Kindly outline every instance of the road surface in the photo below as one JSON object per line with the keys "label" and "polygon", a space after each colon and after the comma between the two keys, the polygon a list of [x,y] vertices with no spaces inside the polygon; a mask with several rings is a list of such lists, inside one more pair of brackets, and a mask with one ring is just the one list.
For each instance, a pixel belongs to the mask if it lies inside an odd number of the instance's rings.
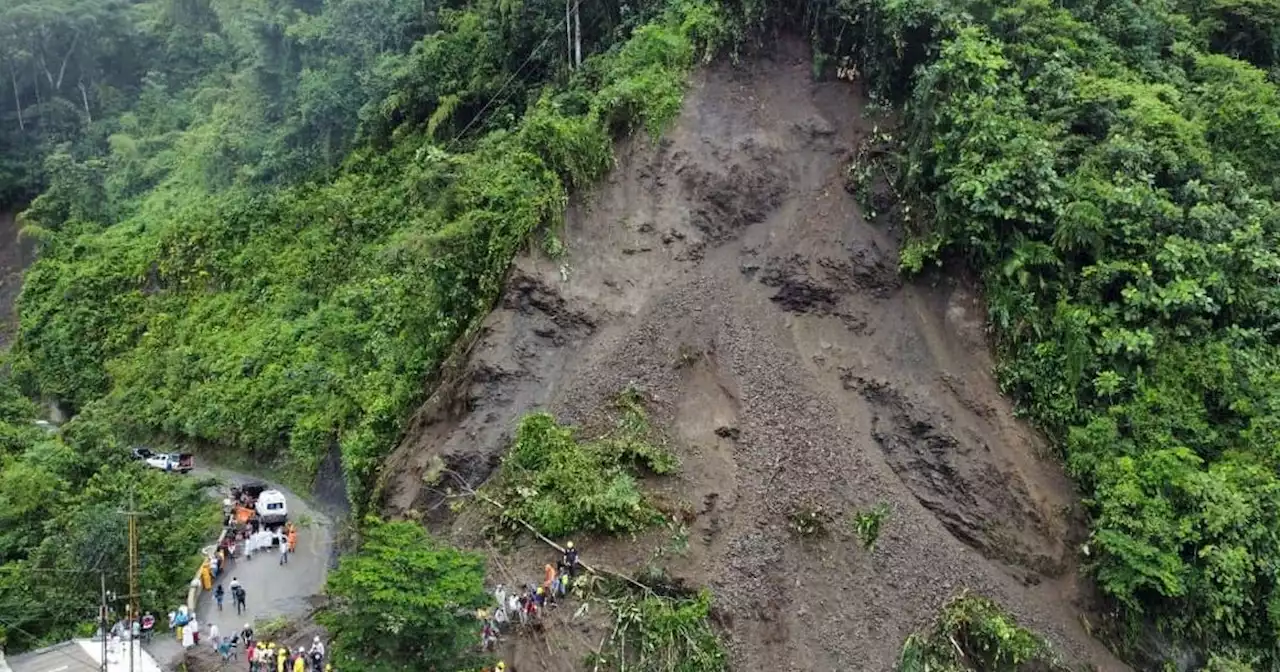
{"label": "road surface", "polygon": [[[255,553],[252,560],[246,560],[241,552],[215,584],[222,583],[227,592],[222,611],[218,608],[210,592],[203,593],[198,602],[197,611],[202,637],[207,638],[210,624],[216,624],[221,634],[230,634],[243,628],[246,623],[253,623],[256,629],[268,621],[300,615],[310,610],[312,597],[321,593],[330,567],[333,529],[331,519],[304,500],[279,485],[270,484],[286,494],[290,520],[299,527],[297,551],[290,554],[286,565],[279,565],[279,551]],[[166,669],[175,669],[182,658],[182,649],[171,634],[157,637],[148,649]],[[246,591],[246,612],[238,615],[231,599],[229,585],[232,577],[237,578]],[[191,477],[213,475],[230,484],[262,480],[220,469],[208,473],[192,472]],[[212,646],[202,640],[201,646]]]}

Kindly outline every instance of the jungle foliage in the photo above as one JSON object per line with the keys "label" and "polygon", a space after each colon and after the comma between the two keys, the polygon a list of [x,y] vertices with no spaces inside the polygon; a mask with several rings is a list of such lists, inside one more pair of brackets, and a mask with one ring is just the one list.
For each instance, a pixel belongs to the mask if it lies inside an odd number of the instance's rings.
{"label": "jungle foliage", "polygon": [[[5,376],[0,378],[0,645],[11,654],[91,631],[98,614],[100,575],[105,573],[108,590],[127,595],[127,525],[123,510],[139,511],[140,585],[144,587],[140,606],[161,615],[171,610],[200,564],[200,550],[212,537],[220,521],[219,506],[204,495],[200,481],[147,469],[130,460],[128,447],[117,441],[102,422],[86,414],[52,434],[33,423],[37,410]],[[124,603],[112,607],[123,614]]]}
{"label": "jungle foliage", "polygon": [[575,428],[559,424],[551,414],[543,412],[527,415],[519,424],[513,446],[503,461],[503,468],[497,485],[507,502],[503,516],[513,525],[517,520],[527,522],[544,534],[557,537],[579,532],[623,533],[637,531],[662,519],[662,514],[641,489],[637,476],[642,471],[662,475],[674,473],[678,467],[676,459],[651,431],[637,391],[627,391],[616,402],[617,423],[615,428],[599,438],[582,440]]}
{"label": "jungle foliage", "polygon": [[[679,109],[686,71],[726,34],[714,6],[694,1],[595,4],[582,8],[584,62],[570,73],[563,41],[564,3],[488,1],[457,3],[414,0],[142,0],[105,5],[129,31],[109,36],[143,50],[141,74],[96,79],[72,141],[44,140],[44,189],[23,215],[26,233],[40,240],[39,260],[26,274],[13,370],[25,389],[92,410],[130,436],[159,437],[313,468],[330,450],[339,449],[356,501],[453,344],[493,303],[509,262],[533,230],[559,222],[569,188],[590,183],[612,166],[611,135],[641,128],[656,133]],[[15,118],[7,134],[37,133],[29,100],[53,95],[41,78],[14,67],[26,132]],[[90,35],[52,23],[40,29],[78,43]],[[115,115],[105,101],[128,100]]]}
{"label": "jungle foliage", "polygon": [[343,558],[328,580],[327,591],[330,601],[318,620],[330,630],[334,663],[341,669],[362,672],[475,669],[481,658],[476,652],[476,610],[493,603],[484,586],[485,564],[481,556],[460,551],[434,539],[415,522],[385,522],[369,518],[362,527],[362,538],[358,552]]}
{"label": "jungle foliage", "polygon": [[1186,3],[1140,0],[817,0],[783,7],[746,0],[738,10],[763,21],[801,20],[825,59],[849,62],[874,94],[903,105],[899,188],[910,200],[898,213],[913,234],[901,257],[904,269],[917,272],[933,262],[963,263],[981,274],[1000,351],[999,378],[1005,390],[1055,439],[1094,516],[1089,559],[1100,585],[1121,607],[1133,630],[1143,620],[1210,655],[1267,670],[1279,664],[1280,600],[1280,367],[1280,92],[1275,83],[1276,1],[1244,0]]}

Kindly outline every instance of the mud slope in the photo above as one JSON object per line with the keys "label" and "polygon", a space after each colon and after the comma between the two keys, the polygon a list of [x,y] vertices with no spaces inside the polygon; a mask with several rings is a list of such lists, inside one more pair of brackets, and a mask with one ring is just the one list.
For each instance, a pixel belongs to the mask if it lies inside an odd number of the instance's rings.
{"label": "mud slope", "polygon": [[16,328],[17,317],[15,311],[15,301],[21,289],[22,271],[30,261],[29,243],[25,245],[20,241],[19,229],[13,213],[0,211],[0,348],[8,347]]}
{"label": "mud slope", "polygon": [[[1067,518],[1076,507],[1070,485],[1055,467],[1038,459],[1039,439],[1014,419],[990,376],[981,305],[965,287],[905,285],[896,274],[896,242],[862,215],[843,187],[843,167],[869,127],[853,84],[811,82],[808,55],[797,44],[782,44],[775,57],[736,70],[726,66],[703,73],[694,82],[678,122],[656,146],[644,140],[624,147],[611,180],[569,212],[566,236],[570,254],[561,261],[533,255],[518,260],[505,296],[473,350],[453,399],[422,409],[409,436],[389,461],[385,506],[391,514],[440,512],[440,503],[423,485],[422,475],[441,459],[477,483],[491,473],[520,414],[547,407],[570,421],[588,423],[606,400],[632,382],[643,387],[681,454],[684,472],[670,488],[698,509],[688,553],[673,560],[677,576],[713,587],[730,639],[735,670],[891,670],[906,635],[932,617],[942,602],[965,587],[990,595],[1045,632],[1070,656],[1110,669],[1123,669],[1081,627],[1074,563],[1077,526]],[[810,503],[842,514],[887,502],[893,511],[874,554],[861,550],[839,521],[828,538],[798,539],[788,529],[788,513]],[[592,559],[623,568],[642,565],[650,553],[640,543],[588,541]],[[544,669],[572,669],[566,658]]]}

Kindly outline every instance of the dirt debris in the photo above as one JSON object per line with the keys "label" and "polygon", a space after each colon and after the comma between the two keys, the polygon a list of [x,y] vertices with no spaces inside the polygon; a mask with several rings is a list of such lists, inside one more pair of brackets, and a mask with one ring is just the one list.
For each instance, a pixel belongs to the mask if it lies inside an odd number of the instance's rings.
{"label": "dirt debris", "polygon": [[[620,146],[618,166],[605,184],[570,207],[563,236],[570,253],[562,260],[531,254],[518,260],[501,307],[489,316],[456,392],[464,402],[424,412],[388,463],[384,508],[391,515],[416,515],[439,505],[438,493],[422,479],[433,460],[466,467],[468,482],[479,483],[495,468],[522,413],[545,408],[574,423],[590,426],[613,396],[630,385],[645,390],[654,423],[666,429],[683,463],[680,475],[650,484],[665,497],[693,503],[687,548],[671,554],[672,529],[657,529],[639,539],[581,541],[593,561],[621,570],[657,563],[690,585],[711,585],[737,670],[892,670],[905,637],[931,619],[946,600],[965,587],[990,597],[1045,634],[1070,658],[1106,669],[1125,669],[1080,626],[1091,593],[1076,576],[1076,550],[1082,531],[1074,490],[1034,432],[1015,420],[990,373],[981,300],[960,280],[904,284],[896,273],[897,244],[886,227],[867,221],[844,186],[849,151],[872,132],[855,84],[811,82],[809,56],[800,42],[782,40],[774,56],[734,68],[722,65],[696,76],[679,120],[659,144],[640,139]],[[505,572],[535,576],[546,554],[538,547],[498,552],[484,541],[473,520],[436,520],[435,531],[485,550]],[[598,633],[567,622],[562,652],[540,643],[528,669],[571,669],[594,646]],[[848,515],[882,503],[891,509],[874,552],[867,553],[848,529]],[[789,529],[788,516],[801,501],[832,513],[829,533],[804,537]]]}

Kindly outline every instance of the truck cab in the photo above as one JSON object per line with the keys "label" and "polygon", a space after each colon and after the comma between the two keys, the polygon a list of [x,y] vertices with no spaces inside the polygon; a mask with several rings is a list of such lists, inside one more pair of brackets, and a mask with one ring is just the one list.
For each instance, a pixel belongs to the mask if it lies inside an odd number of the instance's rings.
{"label": "truck cab", "polygon": [[145,456],[139,455],[148,466],[168,472],[186,473],[194,469],[194,460],[192,455],[188,453],[164,453],[158,454],[152,453]]}

